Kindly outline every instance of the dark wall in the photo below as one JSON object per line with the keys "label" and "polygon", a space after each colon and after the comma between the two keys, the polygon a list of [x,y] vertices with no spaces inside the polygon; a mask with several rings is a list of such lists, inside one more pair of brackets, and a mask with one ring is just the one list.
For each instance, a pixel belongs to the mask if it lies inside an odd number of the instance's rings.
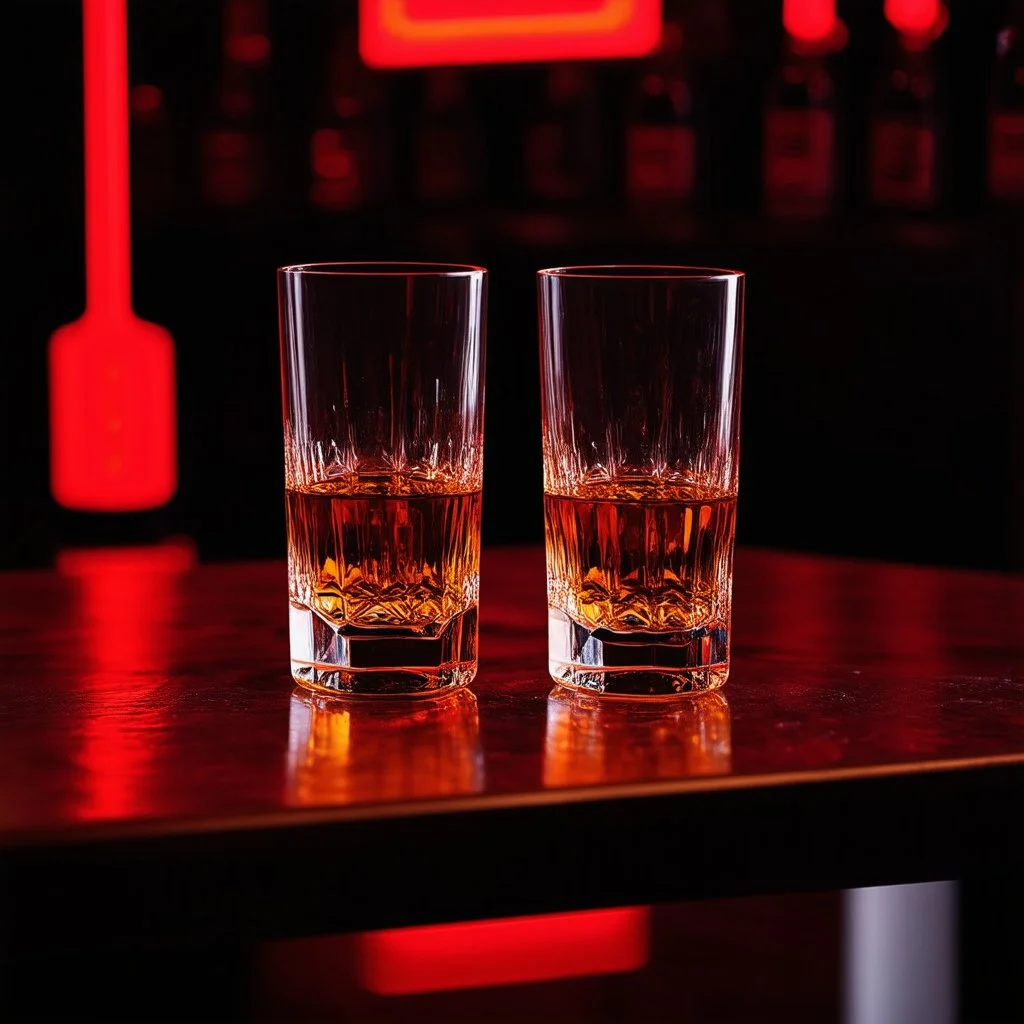
{"label": "dark wall", "polygon": [[538,68],[473,69],[470,77],[487,159],[484,195],[460,210],[429,214],[415,203],[412,140],[423,79],[414,73],[384,76],[395,145],[396,184],[381,210],[340,216],[308,207],[305,154],[323,86],[332,17],[356,6],[315,0],[272,2],[271,112],[266,123],[274,187],[255,208],[228,213],[203,203],[198,183],[199,132],[209,118],[220,58],[220,13],[217,3],[129,0],[132,79],[157,83],[165,92],[170,138],[171,196],[150,209],[137,194],[133,257],[136,312],[170,329],[178,347],[181,489],[161,513],[104,520],[58,511],[47,495],[46,341],[53,329],[79,315],[84,300],[80,4],[22,4],[18,51],[0,69],[6,143],[0,169],[0,218],[9,256],[2,278],[6,332],[0,390],[4,431],[0,566],[45,564],[61,544],[182,532],[194,537],[206,559],[279,556],[284,542],[274,267],[287,262],[376,258],[481,262],[491,270],[484,539],[492,543],[540,540],[540,442],[533,271],[566,262],[663,262],[728,266],[749,271],[739,538],[745,543],[1005,569],[1022,566],[1020,268],[1017,216],[989,205],[984,190],[986,101],[1001,4],[958,3],[936,54],[945,117],[943,198],[928,216],[874,213],[864,195],[866,125],[887,34],[880,3],[840,2],[851,42],[833,61],[843,145],[843,190],[835,217],[823,222],[793,225],[760,214],[761,112],[765,87],[780,50],[779,2],[705,0],[687,8],[704,33],[694,37],[692,71],[702,141],[700,202],[692,216],[648,223],[627,215],[621,204],[619,132],[634,65],[610,62],[597,68],[604,158],[599,190],[589,203],[535,217],[517,182],[518,129],[536,106]]}

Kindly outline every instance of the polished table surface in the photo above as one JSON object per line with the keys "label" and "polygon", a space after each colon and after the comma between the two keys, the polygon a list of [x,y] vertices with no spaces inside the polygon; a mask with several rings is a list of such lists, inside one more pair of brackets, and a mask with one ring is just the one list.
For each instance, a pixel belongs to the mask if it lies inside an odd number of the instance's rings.
{"label": "polished table surface", "polygon": [[481,667],[472,691],[434,701],[331,700],[295,690],[287,672],[286,578],[283,563],[196,565],[187,543],[152,548],[65,552],[52,571],[0,574],[0,896],[11,932],[39,942],[192,936],[268,937],[642,902],[970,876],[1016,870],[1024,764],[1024,578],[750,550],[737,554],[733,666],[721,693],[667,702],[602,701],[556,689],[547,677],[543,554],[536,548],[487,550],[483,560]]}

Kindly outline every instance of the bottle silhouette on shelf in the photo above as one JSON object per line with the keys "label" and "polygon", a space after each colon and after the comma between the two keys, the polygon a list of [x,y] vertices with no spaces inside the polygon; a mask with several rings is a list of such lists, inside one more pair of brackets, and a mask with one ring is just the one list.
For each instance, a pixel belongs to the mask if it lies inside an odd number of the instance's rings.
{"label": "bottle silhouette on shelf", "polygon": [[997,202],[1018,205],[1024,203],[1024,38],[1024,3],[1015,2],[1008,5],[1007,17],[997,36],[996,56],[991,89],[988,131],[987,181],[989,196]]}
{"label": "bottle silhouette on shelf", "polygon": [[934,209],[940,201],[940,157],[941,117],[937,97],[932,44],[935,34],[908,34],[900,31],[890,49],[890,56],[883,70],[871,120],[869,167],[869,193],[872,204],[878,207],[925,211]]}
{"label": "bottle silhouette on shelf", "polygon": [[788,218],[822,218],[834,210],[837,185],[835,85],[826,62],[827,41],[815,42],[787,35],[782,62],[769,87],[764,115],[764,166],[763,173],[765,209],[769,215]]}
{"label": "bottle silhouette on shelf", "polygon": [[319,209],[340,212],[354,212],[377,206],[387,196],[390,170],[387,154],[387,132],[384,88],[381,79],[361,63],[354,29],[344,26],[336,33],[330,56],[327,86],[317,123],[310,137],[309,150],[309,198],[311,205]]}
{"label": "bottle silhouette on shelf", "polygon": [[593,72],[585,65],[567,62],[551,65],[545,72],[542,101],[536,115],[526,124],[522,151],[524,163],[523,178],[527,202],[533,205],[561,208],[584,203],[597,195],[600,179],[600,128],[596,81]]}
{"label": "bottle silhouette on shelf", "polygon": [[669,21],[664,24],[660,48],[641,65],[627,108],[624,147],[625,192],[628,204],[634,209],[681,210],[689,206],[695,198],[698,180],[698,143],[693,117],[693,92],[685,70],[683,50],[683,28],[678,22]]}
{"label": "bottle silhouette on shelf", "polygon": [[157,51],[159,34],[151,30],[129,34],[128,70],[129,74],[128,100],[131,216],[133,225],[144,229],[164,221],[172,211],[175,199],[176,166],[167,96],[162,86],[165,81]]}
{"label": "bottle silhouette on shelf", "polygon": [[250,207],[265,198],[269,187],[269,92],[267,78],[271,55],[266,0],[226,0],[224,8],[222,65],[212,107],[213,116],[202,135],[201,170],[201,189],[203,200],[211,206],[230,208]]}
{"label": "bottle silhouette on shelf", "polygon": [[132,86],[129,93],[131,181],[131,201],[133,211],[141,223],[151,223],[167,215],[172,208],[174,196],[174,158],[165,92],[158,86],[149,82],[141,82]]}
{"label": "bottle silhouette on shelf", "polygon": [[471,203],[480,197],[482,172],[481,128],[471,100],[466,73],[459,68],[433,68],[426,73],[423,83],[423,101],[417,128],[414,190],[418,203],[428,208],[450,209]]}

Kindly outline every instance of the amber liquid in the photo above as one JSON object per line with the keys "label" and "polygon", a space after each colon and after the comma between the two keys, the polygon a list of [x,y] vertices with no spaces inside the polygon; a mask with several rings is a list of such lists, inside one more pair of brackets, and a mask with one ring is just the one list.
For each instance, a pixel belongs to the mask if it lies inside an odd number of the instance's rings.
{"label": "amber liquid", "polygon": [[449,493],[442,482],[415,479],[363,477],[287,489],[289,584],[292,613],[292,670],[298,682],[351,692],[416,692],[466,684],[475,672],[480,539],[480,492]]}
{"label": "amber liquid", "polygon": [[619,481],[584,485],[571,496],[545,495],[551,673],[560,681],[604,692],[672,693],[719,687],[727,674],[736,498],[687,485],[652,481]]}

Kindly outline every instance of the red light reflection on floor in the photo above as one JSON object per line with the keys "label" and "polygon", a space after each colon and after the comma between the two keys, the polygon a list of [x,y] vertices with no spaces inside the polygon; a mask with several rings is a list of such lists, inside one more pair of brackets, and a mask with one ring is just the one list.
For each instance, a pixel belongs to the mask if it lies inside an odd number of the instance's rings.
{"label": "red light reflection on floor", "polygon": [[359,0],[360,54],[371,67],[401,67],[638,56],[651,52],[658,44],[661,28],[661,0]]}
{"label": "red light reflection on floor", "polygon": [[87,624],[88,645],[84,651],[68,652],[70,670],[82,676],[79,688],[84,699],[81,714],[83,745],[79,755],[82,781],[76,811],[81,820],[111,819],[131,812],[143,798],[138,785],[154,755],[151,739],[155,726],[152,693],[164,683],[171,656],[170,633],[180,595],[180,579],[195,563],[195,550],[187,540],[149,546],[60,551],[56,570],[73,584],[73,602],[69,610]]}
{"label": "red light reflection on floor", "polygon": [[358,967],[361,984],[381,996],[505,985],[631,971],[644,967],[649,958],[650,934],[650,908],[632,907],[368,932],[359,937]]}

